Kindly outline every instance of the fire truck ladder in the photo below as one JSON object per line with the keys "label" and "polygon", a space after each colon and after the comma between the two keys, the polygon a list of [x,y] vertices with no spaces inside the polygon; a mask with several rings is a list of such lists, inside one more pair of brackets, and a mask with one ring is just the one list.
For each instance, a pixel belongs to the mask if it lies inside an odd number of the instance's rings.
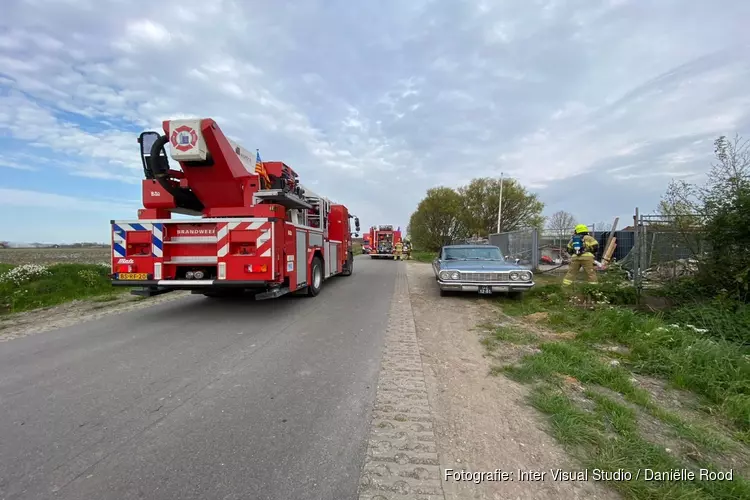
{"label": "fire truck ladder", "polygon": [[309,209],[313,207],[309,202],[299,197],[291,192],[280,189],[268,189],[257,191],[254,196],[258,202],[267,203],[278,204],[290,209]]}
{"label": "fire truck ladder", "polygon": [[326,218],[330,210],[330,207],[325,199],[315,196],[305,197],[305,201],[311,205],[312,211],[307,211],[307,225],[311,227],[318,228],[322,230],[326,229]]}

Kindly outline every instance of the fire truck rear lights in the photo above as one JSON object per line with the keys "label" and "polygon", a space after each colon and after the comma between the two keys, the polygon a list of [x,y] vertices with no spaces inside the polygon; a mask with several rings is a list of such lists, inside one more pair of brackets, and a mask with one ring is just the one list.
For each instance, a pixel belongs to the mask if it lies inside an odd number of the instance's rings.
{"label": "fire truck rear lights", "polygon": [[134,271],[134,266],[130,265],[118,265],[117,268],[117,273],[129,273]]}
{"label": "fire truck rear lights", "polygon": [[263,273],[267,272],[268,268],[266,264],[261,264],[263,265],[247,265],[246,268],[247,272],[251,273],[258,272]]}

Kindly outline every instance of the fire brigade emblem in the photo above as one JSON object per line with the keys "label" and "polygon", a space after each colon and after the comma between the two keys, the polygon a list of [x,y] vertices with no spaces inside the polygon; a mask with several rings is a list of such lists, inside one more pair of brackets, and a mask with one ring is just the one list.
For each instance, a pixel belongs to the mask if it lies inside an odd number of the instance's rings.
{"label": "fire brigade emblem", "polygon": [[196,145],[198,138],[197,133],[190,127],[183,125],[173,130],[170,139],[171,145],[176,149],[183,152],[190,150]]}

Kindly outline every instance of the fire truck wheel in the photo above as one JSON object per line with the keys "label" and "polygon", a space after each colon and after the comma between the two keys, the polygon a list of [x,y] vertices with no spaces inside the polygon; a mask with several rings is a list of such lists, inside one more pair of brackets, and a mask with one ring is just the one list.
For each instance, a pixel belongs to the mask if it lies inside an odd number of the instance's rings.
{"label": "fire truck wheel", "polygon": [[311,282],[308,287],[308,295],[313,297],[319,294],[322,286],[323,278],[323,271],[322,260],[317,256],[313,258],[311,266]]}
{"label": "fire truck wheel", "polygon": [[346,268],[343,270],[342,275],[345,276],[351,276],[353,272],[353,268],[354,262],[353,254],[351,252],[348,254],[348,258],[346,264]]}

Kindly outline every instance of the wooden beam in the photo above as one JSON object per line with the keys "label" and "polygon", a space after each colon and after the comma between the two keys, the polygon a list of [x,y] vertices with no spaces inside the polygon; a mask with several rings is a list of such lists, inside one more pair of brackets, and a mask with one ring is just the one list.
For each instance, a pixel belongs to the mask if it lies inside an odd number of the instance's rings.
{"label": "wooden beam", "polygon": [[618,223],[619,221],[619,217],[616,217],[615,219],[606,244],[605,249],[609,248],[609,246],[614,237],[614,234],[617,228]]}
{"label": "wooden beam", "polygon": [[605,265],[609,265],[612,258],[617,245],[616,244],[616,238],[612,238],[608,239],[608,243],[603,255],[602,261]]}

